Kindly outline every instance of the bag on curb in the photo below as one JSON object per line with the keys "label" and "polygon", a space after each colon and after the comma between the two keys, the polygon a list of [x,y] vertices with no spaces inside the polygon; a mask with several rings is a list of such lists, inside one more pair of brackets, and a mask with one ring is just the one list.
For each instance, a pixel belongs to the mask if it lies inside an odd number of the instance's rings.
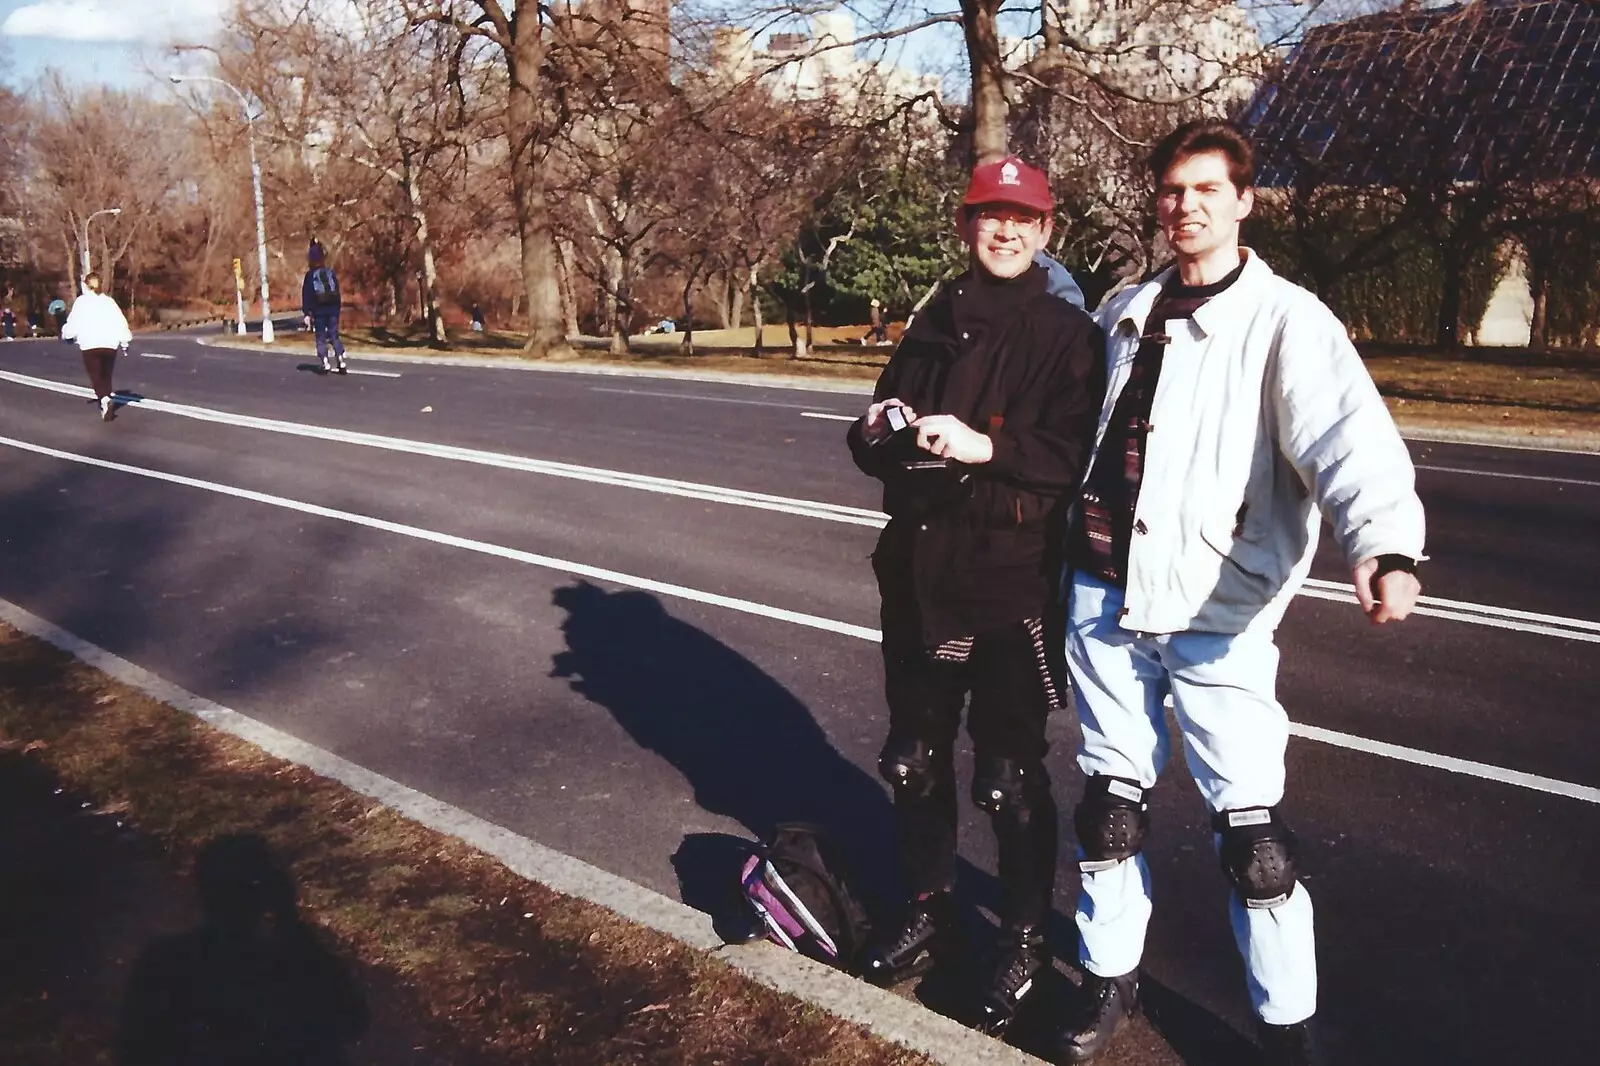
{"label": "bag on curb", "polygon": [[759,846],[743,867],[741,877],[742,894],[762,923],[767,939],[849,973],[855,973],[857,958],[869,934],[868,916],[836,844],[818,827],[803,823],[779,824],[770,839]]}

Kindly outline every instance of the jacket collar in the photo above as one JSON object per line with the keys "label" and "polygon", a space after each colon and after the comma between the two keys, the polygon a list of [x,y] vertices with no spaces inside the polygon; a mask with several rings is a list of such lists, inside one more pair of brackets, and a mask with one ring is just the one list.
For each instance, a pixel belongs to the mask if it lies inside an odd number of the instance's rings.
{"label": "jacket collar", "polygon": [[[1252,301],[1259,289],[1275,274],[1253,250],[1246,248],[1244,269],[1236,282],[1223,292],[1209,300],[1194,313],[1193,320],[1203,336],[1211,336],[1227,322],[1239,317],[1243,308]],[[1122,330],[1125,323],[1131,325],[1136,335],[1143,335],[1148,318],[1160,293],[1175,275],[1177,269],[1175,265],[1139,287],[1118,316],[1114,330]]]}

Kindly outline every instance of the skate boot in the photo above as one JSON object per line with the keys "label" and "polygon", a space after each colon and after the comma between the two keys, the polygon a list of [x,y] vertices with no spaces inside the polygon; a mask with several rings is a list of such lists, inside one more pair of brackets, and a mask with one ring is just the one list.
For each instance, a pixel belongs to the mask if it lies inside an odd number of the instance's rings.
{"label": "skate boot", "polygon": [[981,987],[976,1028],[990,1036],[999,1037],[1008,1029],[1024,1001],[1036,988],[1037,979],[1051,965],[1042,930],[1037,927],[1024,925],[1004,930]]}
{"label": "skate boot", "polygon": [[1138,976],[1136,970],[1117,977],[1102,978],[1085,970],[1082,983],[1067,1013],[1067,1022],[1057,1039],[1057,1051],[1061,1062],[1075,1064],[1090,1063],[1107,1049],[1118,1030],[1137,1008]]}
{"label": "skate boot", "polygon": [[954,904],[949,892],[941,892],[910,901],[903,922],[870,941],[863,955],[862,976],[872,983],[886,988],[929,971],[941,957],[957,949],[960,941]]}
{"label": "skate boot", "polygon": [[1290,1025],[1273,1025],[1261,1022],[1258,1027],[1263,1052],[1262,1061],[1265,1066],[1315,1066],[1317,1059],[1313,1051],[1310,1020]]}

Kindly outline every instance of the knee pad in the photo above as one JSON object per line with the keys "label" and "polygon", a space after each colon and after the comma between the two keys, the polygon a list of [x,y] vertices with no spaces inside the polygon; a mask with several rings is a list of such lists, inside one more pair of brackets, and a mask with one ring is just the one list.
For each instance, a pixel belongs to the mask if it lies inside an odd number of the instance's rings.
{"label": "knee pad", "polygon": [[930,797],[943,786],[948,787],[953,784],[953,772],[949,755],[941,755],[935,745],[919,737],[891,735],[881,752],[878,765],[880,776],[893,787],[897,796],[919,799]]}
{"label": "knee pad", "polygon": [[1137,781],[1105,775],[1095,774],[1087,781],[1083,797],[1074,812],[1074,826],[1084,858],[1078,863],[1082,872],[1089,873],[1107,870],[1138,853],[1149,830],[1149,808],[1146,789]]}
{"label": "knee pad", "polygon": [[1005,816],[1025,824],[1048,797],[1049,777],[1040,760],[1017,760],[978,755],[975,759],[971,798],[977,807],[994,816]]}
{"label": "knee pad", "polygon": [[1296,838],[1274,807],[1256,807],[1221,811],[1213,817],[1213,826],[1221,838],[1219,849],[1222,868],[1246,907],[1253,909],[1270,909],[1285,903],[1293,893],[1297,877],[1296,864],[1298,849]]}

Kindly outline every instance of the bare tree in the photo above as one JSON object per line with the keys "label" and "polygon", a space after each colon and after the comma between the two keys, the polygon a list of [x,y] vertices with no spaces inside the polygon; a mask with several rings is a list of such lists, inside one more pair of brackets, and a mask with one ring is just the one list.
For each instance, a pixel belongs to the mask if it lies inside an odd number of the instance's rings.
{"label": "bare tree", "polygon": [[548,197],[549,179],[547,164],[551,129],[562,111],[555,89],[545,82],[550,41],[549,8],[533,0],[462,0],[401,0],[409,18],[416,25],[431,23],[446,26],[458,35],[456,56],[465,56],[480,42],[492,48],[504,65],[506,80],[505,124],[517,225],[521,241],[521,264],[527,303],[529,333],[524,352],[537,358],[572,354],[564,333],[559,260]]}

